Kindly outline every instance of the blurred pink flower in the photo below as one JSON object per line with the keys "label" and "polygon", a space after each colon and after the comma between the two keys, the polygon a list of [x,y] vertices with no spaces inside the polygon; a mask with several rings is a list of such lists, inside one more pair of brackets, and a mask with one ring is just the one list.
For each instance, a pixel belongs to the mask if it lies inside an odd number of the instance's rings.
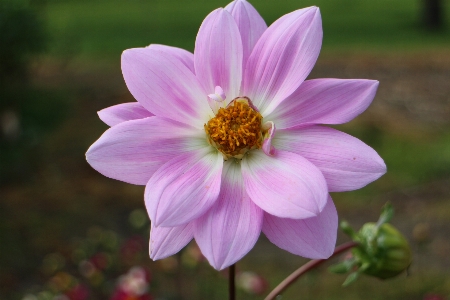
{"label": "blurred pink flower", "polygon": [[340,124],[350,121],[368,107],[375,95],[378,82],[371,80],[318,79],[305,81],[315,63],[320,51],[322,40],[321,16],[317,6],[301,9],[281,17],[268,28],[259,14],[246,0],[236,0],[223,9],[214,10],[204,20],[197,35],[194,54],[179,48],[157,45],[126,50],[122,56],[122,72],[128,88],[138,102],[115,105],[99,112],[100,118],[111,127],[91,146],[86,155],[91,166],[106,176],[133,184],[146,185],[145,202],[152,224],[150,242],[150,258],[159,259],[175,254],[194,238],[211,265],[217,269],[222,269],[236,262],[252,249],[262,231],[274,244],[292,253],[310,258],[327,258],[332,254],[336,240],[337,213],[328,192],[348,191],[360,188],[375,180],[386,172],[385,164],[374,150],[359,140],[339,131],[316,124]]}
{"label": "blurred pink flower", "polygon": [[266,279],[261,276],[253,272],[242,272],[237,275],[237,285],[245,291],[250,294],[252,294],[261,295],[265,293],[268,287],[268,283]]}
{"label": "blurred pink flower", "polygon": [[124,275],[119,278],[117,288],[112,296],[111,300],[149,300],[153,298],[148,294],[149,284],[149,277],[145,269],[141,267],[133,267]]}

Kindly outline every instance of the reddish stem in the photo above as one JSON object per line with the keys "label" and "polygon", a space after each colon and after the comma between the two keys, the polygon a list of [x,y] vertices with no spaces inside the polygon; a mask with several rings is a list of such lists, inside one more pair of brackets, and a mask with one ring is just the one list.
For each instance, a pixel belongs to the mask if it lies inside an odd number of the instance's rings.
{"label": "reddish stem", "polygon": [[358,242],[348,242],[341,245],[337,247],[332,255],[327,259],[320,259],[312,260],[302,266],[295,271],[279,284],[264,300],[273,300],[279,295],[293,283],[301,276],[311,270],[317,267],[329,259],[345,251],[358,245]]}

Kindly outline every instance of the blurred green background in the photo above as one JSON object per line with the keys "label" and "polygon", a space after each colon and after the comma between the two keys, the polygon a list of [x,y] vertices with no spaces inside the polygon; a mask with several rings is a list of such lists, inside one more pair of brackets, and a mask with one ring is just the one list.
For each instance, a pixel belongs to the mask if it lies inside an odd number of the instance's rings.
{"label": "blurred green background", "polygon": [[[143,265],[151,274],[150,291],[156,299],[226,299],[226,278],[195,257],[195,244],[174,259],[153,263],[147,257],[148,221],[143,213],[143,187],[129,185],[106,178],[91,169],[84,159],[85,150],[108,128],[97,118],[96,111],[115,104],[134,101],[125,86],[120,69],[120,54],[125,49],[156,43],[180,47],[193,51],[197,31],[204,17],[215,8],[224,6],[229,2],[214,0],[177,1],[173,0],[0,0],[0,299],[59,299],[41,291],[48,290],[58,294],[58,285],[48,283],[70,273],[72,285],[78,282],[97,291],[83,299],[105,299],[114,289],[116,279],[134,265]],[[305,277],[289,289],[282,299],[450,299],[450,2],[441,0],[441,25],[423,21],[426,0],[285,0],[281,1],[255,0],[250,1],[269,24],[284,14],[303,7],[315,5],[320,7],[323,21],[324,37],[322,52],[310,78],[367,78],[381,81],[378,94],[370,108],[355,120],[337,128],[358,137],[371,146],[383,157],[389,172],[379,180],[358,191],[333,195],[341,219],[346,219],[357,228],[366,222],[376,220],[382,205],[390,200],[397,211],[393,223],[409,238],[415,259],[408,273],[387,282],[365,277],[346,289],[341,287],[344,277],[328,273],[324,267]],[[257,245],[238,265],[239,271],[255,271],[261,282],[272,288],[305,261],[275,247],[262,236]],[[92,276],[83,271],[82,264],[100,252],[109,257],[109,265]],[[255,290],[249,289],[241,281],[237,299],[263,299]],[[122,258],[130,242],[136,256]],[[83,300],[82,292],[66,297]],[[338,243],[348,239],[340,235]]]}

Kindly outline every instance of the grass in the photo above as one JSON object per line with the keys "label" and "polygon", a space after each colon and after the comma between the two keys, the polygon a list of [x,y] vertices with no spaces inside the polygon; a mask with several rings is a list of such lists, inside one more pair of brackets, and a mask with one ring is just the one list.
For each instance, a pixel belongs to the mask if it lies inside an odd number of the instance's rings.
{"label": "grass", "polygon": [[[137,0],[125,1],[117,0],[77,1],[63,1],[49,0],[47,5],[48,25],[53,41],[51,54],[59,56],[76,55],[89,59],[116,59],[124,49],[145,46],[151,43],[167,44],[193,50],[196,33],[204,17],[215,8],[226,5],[228,1],[210,0],[183,1],[171,0],[160,1],[154,0]],[[301,1],[285,0],[275,5],[273,1],[265,0],[255,0],[251,3],[257,8],[268,24],[287,13],[300,8],[315,5],[320,7],[323,21],[324,34],[323,51],[343,50],[362,51],[413,51],[434,48],[448,48],[450,44],[450,31],[446,30],[438,33],[430,33],[420,27],[420,0],[379,0],[375,1],[361,0],[307,0]],[[450,6],[446,5],[445,17],[448,25],[450,14]]]}

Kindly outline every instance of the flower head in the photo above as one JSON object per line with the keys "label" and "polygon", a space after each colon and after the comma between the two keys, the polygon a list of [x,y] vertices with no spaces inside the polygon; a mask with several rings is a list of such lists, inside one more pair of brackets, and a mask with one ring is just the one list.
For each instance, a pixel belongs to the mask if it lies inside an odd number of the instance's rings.
{"label": "flower head", "polygon": [[253,247],[262,231],[274,244],[292,253],[311,258],[325,258],[332,254],[336,240],[337,213],[328,192],[345,191],[361,188],[385,173],[385,164],[373,149],[349,135],[317,124],[339,124],[349,121],[366,109],[374,97],[379,82],[371,80],[306,79],[318,57],[322,40],[321,16],[317,6],[301,9],[285,15],[268,27],[255,9],[246,0],[236,0],[223,9],[214,10],[204,20],[197,35],[194,54],[178,48],[160,45],[126,50],[122,56],[122,72],[128,88],[138,102],[121,104],[99,111],[100,118],[111,127],[87,151],[87,161],[97,170],[106,176],[134,184],[146,185],[145,204],[151,220],[150,257],[158,260],[176,253],[194,238],[213,268],[223,269],[243,257]]}

